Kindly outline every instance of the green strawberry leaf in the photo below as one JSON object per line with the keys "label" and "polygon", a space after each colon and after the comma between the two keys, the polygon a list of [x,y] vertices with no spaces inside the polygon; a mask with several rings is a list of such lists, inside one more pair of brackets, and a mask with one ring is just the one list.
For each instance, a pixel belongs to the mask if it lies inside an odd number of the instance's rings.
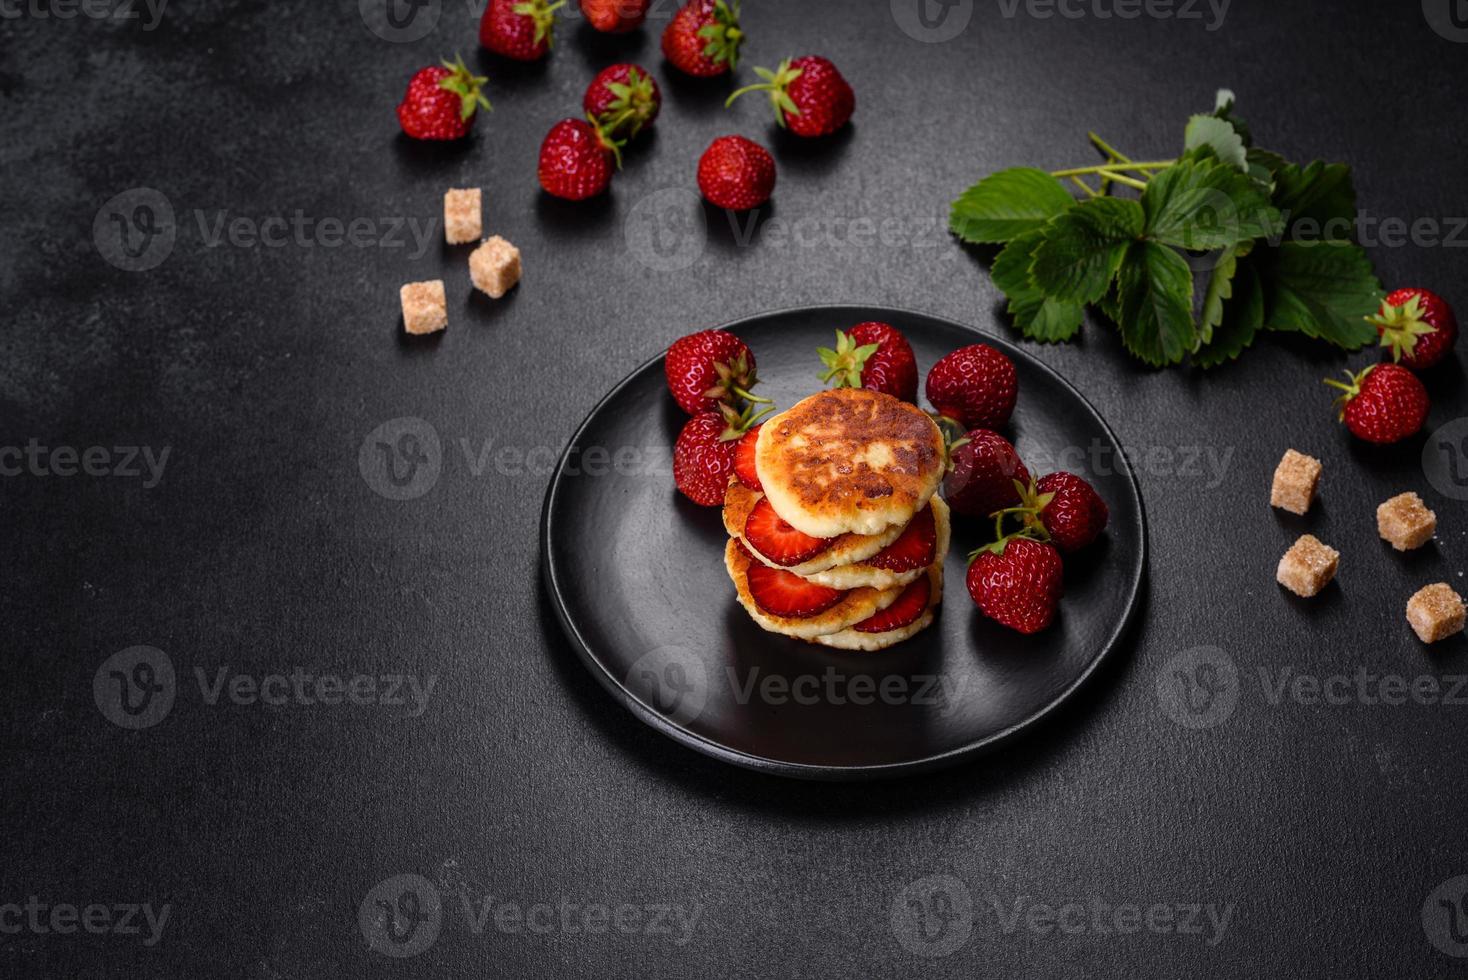
{"label": "green strawberry leaf", "polygon": [[1128,245],[1118,278],[1122,339],[1128,350],[1150,365],[1159,366],[1178,363],[1196,347],[1197,334],[1193,319],[1193,282],[1191,269],[1181,255],[1168,246],[1148,241],[1137,241]]}
{"label": "green strawberry leaf", "polygon": [[1045,236],[1043,230],[1035,229],[1010,242],[996,259],[991,270],[993,281],[1008,297],[1008,312],[1014,317],[1015,325],[1027,338],[1045,342],[1055,342],[1072,338],[1080,328],[1084,313],[1082,305],[1049,298],[1032,282],[1029,271],[1035,249]]}
{"label": "green strawberry leaf", "polygon": [[1223,320],[1225,303],[1233,297],[1233,281],[1237,273],[1241,251],[1246,254],[1249,246],[1237,246],[1224,249],[1212,271],[1204,295],[1198,327],[1200,345],[1206,346],[1211,342],[1214,330]]}
{"label": "green strawberry leaf", "polygon": [[1212,331],[1210,341],[1193,356],[1193,364],[1203,368],[1211,368],[1236,359],[1254,340],[1264,321],[1264,294],[1257,270],[1250,263],[1238,264],[1236,275],[1231,282],[1232,298],[1222,307],[1220,319]]}
{"label": "green strawberry leaf", "polygon": [[963,240],[972,243],[993,244],[1007,242],[1070,209],[1077,202],[1058,180],[1042,170],[1030,168],[1011,168],[994,174],[965,191],[951,206],[950,229]]}
{"label": "green strawberry leaf", "polygon": [[1213,116],[1230,124],[1239,136],[1246,148],[1252,146],[1252,136],[1249,128],[1246,123],[1235,115],[1235,97],[1233,91],[1226,89],[1221,89],[1217,92],[1215,109]]}
{"label": "green strawberry leaf", "polygon": [[1265,328],[1272,331],[1296,331],[1352,351],[1378,339],[1375,327],[1364,319],[1378,309],[1383,291],[1363,248],[1348,242],[1284,242],[1280,247],[1257,250],[1249,261],[1265,284],[1266,310]]}
{"label": "green strawberry leaf", "polygon": [[1189,250],[1212,251],[1254,239],[1278,234],[1282,227],[1282,216],[1270,202],[1264,189],[1244,174],[1208,155],[1188,158],[1156,174],[1142,193],[1141,202],[1147,216],[1147,236],[1151,239]]}
{"label": "green strawberry leaf", "polygon": [[1275,203],[1288,219],[1287,238],[1313,241],[1353,241],[1357,213],[1356,198],[1349,166],[1315,161],[1304,167],[1286,164],[1275,172],[1276,184]]}
{"label": "green strawberry leaf", "polygon": [[1230,121],[1215,115],[1196,115],[1190,118],[1185,131],[1185,149],[1190,151],[1204,147],[1211,149],[1221,161],[1238,171],[1243,172],[1247,170],[1245,141]]}
{"label": "green strawberry leaf", "polygon": [[1045,226],[1043,239],[1036,245],[1030,270],[1032,282],[1048,296],[1070,303],[1094,303],[1105,293],[1123,258],[1127,245],[1143,236],[1146,218],[1141,205],[1129,199],[1098,197],[1080,203],[1068,211],[1054,218]]}

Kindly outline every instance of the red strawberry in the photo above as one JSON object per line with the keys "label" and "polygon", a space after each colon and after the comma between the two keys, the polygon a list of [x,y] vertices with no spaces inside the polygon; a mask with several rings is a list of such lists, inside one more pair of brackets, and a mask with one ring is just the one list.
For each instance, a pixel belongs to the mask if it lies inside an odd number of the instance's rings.
{"label": "red strawberry", "polygon": [[1039,508],[1037,516],[1050,537],[1051,542],[1063,553],[1074,552],[1092,543],[1105,528],[1109,519],[1109,512],[1105,503],[1090,484],[1081,477],[1062,471],[1043,476],[1034,487],[1035,494],[1041,498],[1050,497]]}
{"label": "red strawberry", "polygon": [[1026,486],[1030,483],[1031,477],[1013,445],[1001,435],[986,429],[976,429],[950,446],[951,469],[944,481],[944,495],[951,508],[958,513],[973,517],[989,517],[997,511],[1020,504],[1021,495],[1015,484]]}
{"label": "red strawberry", "polygon": [[581,11],[593,28],[600,32],[617,34],[630,32],[642,24],[652,0],[580,0]]}
{"label": "red strawberry", "polygon": [[859,324],[847,332],[837,331],[836,349],[821,348],[817,351],[827,369],[820,378],[827,383],[834,381],[837,387],[849,386],[882,392],[912,403],[916,402],[918,374],[914,355],[910,345],[902,334],[889,324],[874,321]]}
{"label": "red strawberry", "polygon": [[788,567],[801,564],[830,549],[835,539],[819,538],[803,534],[781,519],[767,499],[761,498],[750,512],[743,531],[744,540],[755,550],[775,564]]}
{"label": "red strawberry", "polygon": [[410,137],[422,140],[455,140],[467,135],[472,127],[478,108],[490,109],[490,103],[481,92],[487,78],[474,76],[460,58],[452,62],[444,61],[442,65],[422,69],[413,76],[397,112],[402,131]]}
{"label": "red strawberry", "polygon": [[977,428],[1000,429],[1008,422],[1017,398],[1017,376],[1014,366],[1004,354],[986,345],[974,344],[945,355],[929,372],[926,383],[926,398],[940,414],[954,420],[967,429]]}
{"label": "red strawberry", "polygon": [[747,584],[753,600],[762,610],[771,615],[786,618],[806,618],[824,611],[839,603],[847,592],[817,585],[787,571],[767,566],[752,557],[747,573]]}
{"label": "red strawberry", "polygon": [[937,538],[935,520],[931,505],[915,516],[898,538],[866,563],[877,568],[899,573],[927,567],[933,563],[936,557]]}
{"label": "red strawberry", "polygon": [[699,77],[712,77],[722,74],[736,67],[744,35],[740,27],[737,1],[732,8],[725,0],[690,0],[676,14],[663,33],[661,43],[664,55],[671,64],[685,73]]}
{"label": "red strawberry", "polygon": [[873,634],[889,632],[909,625],[921,617],[928,608],[931,595],[931,583],[928,575],[923,575],[908,585],[891,606],[852,627],[857,631]]}
{"label": "red strawberry", "polygon": [[543,57],[552,46],[555,11],[564,5],[566,0],[551,3],[546,0],[489,0],[480,24],[479,40],[482,46],[502,56],[521,61],[535,61]]}
{"label": "red strawberry", "polygon": [[566,119],[554,125],[541,145],[538,169],[539,182],[548,193],[567,200],[578,201],[599,195],[607,190],[618,161],[619,147],[594,125],[584,120]]}
{"label": "red strawberry", "polygon": [[726,136],[714,140],[700,159],[697,175],[698,185],[704,197],[715,206],[737,211],[741,211],[760,206],[768,201],[776,182],[775,160],[762,146],[741,136]]}
{"label": "red strawberry", "polygon": [[690,414],[716,409],[721,402],[733,406],[740,400],[763,403],[768,401],[755,397],[750,391],[758,382],[755,357],[747,345],[733,334],[719,330],[705,330],[678,339],[669,348],[665,357],[665,374],[670,392],[680,407]]}
{"label": "red strawberry", "polygon": [[659,114],[661,103],[660,89],[650,73],[636,65],[623,63],[613,65],[601,71],[588,88],[583,99],[584,111],[611,137],[635,137],[642,129],[650,127]]}
{"label": "red strawberry", "polygon": [[752,422],[748,412],[742,415],[727,406],[721,406],[720,411],[709,411],[696,414],[687,421],[675,442],[673,458],[673,469],[676,486],[690,499],[702,506],[721,506],[733,471],[737,444]]}
{"label": "red strawberry", "polygon": [[786,59],[775,72],[765,68],[755,68],[755,72],[765,82],[743,88],[732,94],[726,102],[727,107],[742,95],[755,91],[767,91],[779,125],[802,137],[821,137],[836,132],[848,122],[855,108],[855,97],[852,88],[830,60],[816,56],[805,56],[792,60]]}
{"label": "red strawberry", "polygon": [[1348,372],[1349,384],[1327,379],[1326,384],[1345,392],[1336,402],[1340,407],[1340,418],[1354,435],[1366,441],[1381,444],[1394,443],[1417,433],[1425,422],[1430,406],[1428,394],[1422,382],[1407,369],[1395,364],[1371,365],[1357,375]]}
{"label": "red strawberry", "polygon": [[755,463],[755,449],[761,425],[755,425],[741,439],[736,447],[735,468],[736,476],[745,487],[755,491],[762,491],[762,486],[759,480]]}
{"label": "red strawberry", "polygon": [[967,573],[966,584],[973,600],[984,615],[1023,634],[1033,634],[1047,628],[1053,620],[1063,593],[1063,565],[1059,552],[1049,544],[1021,537],[1009,537],[974,553]]}
{"label": "red strawberry", "polygon": [[1368,322],[1375,324],[1381,337],[1381,345],[1391,348],[1394,361],[1414,370],[1422,370],[1441,362],[1452,349],[1458,336],[1458,327],[1453,310],[1439,295],[1420,287],[1395,290],[1385,298],[1377,315],[1368,318]]}

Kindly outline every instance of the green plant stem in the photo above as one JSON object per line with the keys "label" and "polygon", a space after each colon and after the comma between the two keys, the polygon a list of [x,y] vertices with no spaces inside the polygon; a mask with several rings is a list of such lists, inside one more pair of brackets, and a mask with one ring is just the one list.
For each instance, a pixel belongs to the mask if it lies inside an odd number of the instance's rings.
{"label": "green plant stem", "polygon": [[[1088,185],[1080,176],[1072,176],[1070,179],[1073,183],[1086,193],[1088,197],[1098,197],[1102,194]],[[1106,184],[1103,178],[1103,189]]]}
{"label": "green plant stem", "polygon": [[1116,150],[1094,132],[1089,132],[1088,137],[1093,144],[1104,153],[1113,161],[1117,162],[1130,163],[1132,159]]}
{"label": "green plant stem", "polygon": [[1052,176],[1059,177],[1068,177],[1077,175],[1096,174],[1106,174],[1133,171],[1143,172],[1164,169],[1175,164],[1176,160],[1165,161],[1109,163],[1085,167],[1070,168],[1052,172]]}

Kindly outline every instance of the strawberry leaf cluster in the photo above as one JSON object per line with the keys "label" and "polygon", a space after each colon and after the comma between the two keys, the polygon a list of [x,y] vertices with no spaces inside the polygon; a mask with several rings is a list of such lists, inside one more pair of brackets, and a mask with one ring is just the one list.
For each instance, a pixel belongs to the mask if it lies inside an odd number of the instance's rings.
{"label": "strawberry leaf cluster", "polygon": [[1151,366],[1191,363],[1207,368],[1235,359],[1263,331],[1298,332],[1352,351],[1376,339],[1376,330],[1364,319],[1378,308],[1382,291],[1367,254],[1355,240],[1356,199],[1348,166],[1318,162],[1302,166],[1253,145],[1249,128],[1235,116],[1232,93],[1221,92],[1213,114],[1193,116],[1185,128],[1183,154],[1172,160],[1137,163],[1092,136],[1108,163],[1054,172],[1022,167],[999,171],[970,188],[951,205],[950,228],[963,242],[1004,246],[992,264],[992,279],[1005,294],[1016,327],[1030,339],[1051,343],[1075,336],[1089,306],[1118,327],[1127,350]]}

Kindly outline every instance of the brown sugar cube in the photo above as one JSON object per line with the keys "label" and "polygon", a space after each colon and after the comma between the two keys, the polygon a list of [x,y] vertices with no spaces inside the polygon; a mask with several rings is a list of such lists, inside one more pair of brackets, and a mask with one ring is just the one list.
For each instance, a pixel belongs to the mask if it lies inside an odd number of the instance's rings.
{"label": "brown sugar cube", "polygon": [[494,236],[483,243],[471,255],[469,261],[472,281],[478,289],[495,299],[503,297],[521,278],[521,262],[519,250],[502,237]]}
{"label": "brown sugar cube", "polygon": [[1280,560],[1277,570],[1277,582],[1301,597],[1314,597],[1334,578],[1338,566],[1339,552],[1323,543],[1313,536],[1307,534],[1299,538]]}
{"label": "brown sugar cube", "polygon": [[1292,449],[1287,449],[1274,474],[1271,492],[1271,505],[1303,516],[1310,507],[1322,473],[1322,464],[1318,459],[1302,454]]}
{"label": "brown sugar cube", "polygon": [[1419,548],[1433,538],[1436,528],[1436,517],[1416,493],[1408,492],[1392,498],[1381,504],[1377,510],[1377,519],[1380,536],[1400,552]]}
{"label": "brown sugar cube", "polygon": [[445,283],[441,280],[405,284],[401,289],[400,294],[404,326],[407,333],[418,335],[427,334],[442,330],[447,326]]}
{"label": "brown sugar cube", "polygon": [[1463,631],[1465,623],[1465,607],[1463,599],[1446,582],[1426,586],[1411,597],[1406,608],[1406,620],[1423,643],[1434,643]]}
{"label": "brown sugar cube", "polygon": [[446,240],[450,244],[463,244],[478,241],[482,234],[482,193],[480,189],[450,189],[444,195],[444,223]]}

